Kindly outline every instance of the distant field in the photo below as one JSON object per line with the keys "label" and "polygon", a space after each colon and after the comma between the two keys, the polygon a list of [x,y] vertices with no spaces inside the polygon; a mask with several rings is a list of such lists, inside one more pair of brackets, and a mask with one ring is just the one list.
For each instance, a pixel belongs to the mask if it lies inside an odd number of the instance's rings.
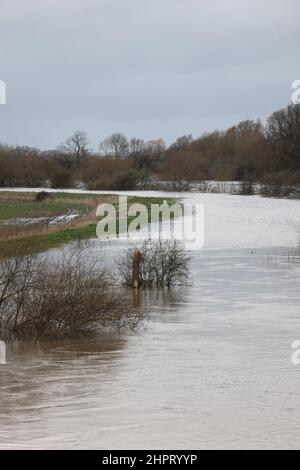
{"label": "distant field", "polygon": [[[55,193],[50,193],[49,198],[41,202],[35,202],[36,193],[28,193],[0,192],[0,220],[5,220],[20,217],[37,217],[50,216],[54,214],[67,212],[70,208],[75,209],[82,214],[87,213],[93,209],[97,203],[97,198],[93,199],[90,195]],[[105,196],[100,199],[110,200],[114,200],[115,196]]]}
{"label": "distant field", "polygon": [[[118,196],[108,194],[102,195],[59,193],[50,193],[48,198],[43,201],[36,201],[36,193],[0,192],[0,238],[1,248],[4,253],[12,253],[17,250],[28,249],[29,246],[32,251],[44,251],[74,241],[95,238],[96,234],[96,227],[99,220],[96,216],[96,208],[102,203],[112,203],[118,212]],[[71,210],[78,211],[79,217],[72,221],[64,224],[54,225],[35,225],[25,226],[14,224],[14,219],[26,218],[49,217],[66,214]],[[151,204],[162,204],[163,198],[133,197],[128,197],[128,204],[138,203],[143,204],[150,210]],[[9,226],[3,224],[9,220]],[[170,199],[167,201],[172,204],[173,200]]]}

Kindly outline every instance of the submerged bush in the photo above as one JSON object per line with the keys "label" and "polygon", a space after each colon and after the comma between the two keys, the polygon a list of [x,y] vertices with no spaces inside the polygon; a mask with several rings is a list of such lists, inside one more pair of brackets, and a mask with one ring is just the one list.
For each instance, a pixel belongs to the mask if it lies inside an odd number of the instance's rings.
{"label": "submerged bush", "polygon": [[253,182],[251,181],[242,181],[240,185],[239,186],[238,194],[243,195],[254,195],[255,193],[255,187]]}
{"label": "submerged bush", "polygon": [[[118,264],[122,282],[125,286],[140,287],[170,287],[179,284],[185,284],[189,275],[189,267],[188,269],[189,258],[183,246],[178,241],[162,240],[156,241],[145,241],[140,249],[129,249],[124,257]],[[138,286],[134,285],[137,281]],[[138,268],[138,274],[135,273]]]}
{"label": "submerged bush", "polygon": [[132,299],[121,290],[117,288],[114,280],[106,269],[99,267],[97,262],[86,259],[87,254],[86,250],[76,248],[68,256],[62,255],[59,261],[50,261],[37,255],[28,254],[0,259],[0,270],[1,274],[0,289],[0,338],[5,339],[13,338],[32,339],[51,339],[90,333],[100,328],[135,328],[141,320],[141,313],[133,308]]}

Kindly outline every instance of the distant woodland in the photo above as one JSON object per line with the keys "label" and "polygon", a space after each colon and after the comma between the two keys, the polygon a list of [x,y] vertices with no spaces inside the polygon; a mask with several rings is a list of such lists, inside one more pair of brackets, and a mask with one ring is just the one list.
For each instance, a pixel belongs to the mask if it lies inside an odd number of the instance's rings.
{"label": "distant woodland", "polygon": [[275,112],[269,117],[264,125],[260,121],[245,120],[224,131],[216,131],[204,134],[197,138],[187,135],[180,137],[168,147],[162,139],[146,142],[139,138],[128,139],[121,133],[113,134],[100,143],[96,151],[90,148],[88,133],[78,130],[62,144],[53,150],[43,151],[35,148],[23,147],[12,147],[4,144],[0,144],[0,187],[36,187],[69,188],[81,186],[89,189],[108,190],[146,188],[155,181],[184,182],[214,180],[225,181],[257,182],[262,184],[293,185],[300,185],[300,104],[292,105]]}

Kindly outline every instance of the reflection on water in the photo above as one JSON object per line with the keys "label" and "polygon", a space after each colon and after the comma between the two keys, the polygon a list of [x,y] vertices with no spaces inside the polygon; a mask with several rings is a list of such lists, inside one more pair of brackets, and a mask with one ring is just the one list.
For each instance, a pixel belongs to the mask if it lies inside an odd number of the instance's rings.
{"label": "reflection on water", "polygon": [[112,360],[121,357],[126,339],[115,336],[103,335],[96,338],[87,339],[82,338],[75,341],[66,340],[45,344],[15,342],[8,344],[8,352],[9,366],[1,369],[0,381],[1,393],[1,408],[0,415],[2,424],[10,422],[10,416],[17,417],[21,422],[23,418],[18,416],[20,412],[31,416],[30,421],[34,420],[39,418],[40,410],[57,406],[48,401],[53,396],[60,402],[68,399],[67,407],[75,404],[74,400],[82,395],[88,387],[88,393],[92,392],[94,375],[101,376],[104,381],[113,373],[113,365]]}
{"label": "reflection on water", "polygon": [[275,248],[268,250],[267,260],[270,265],[277,265],[284,264],[291,265],[291,267],[296,264],[300,264],[300,246],[296,246],[298,247],[289,247],[277,249]]}
{"label": "reflection on water", "polygon": [[[105,335],[47,344],[31,344],[15,343],[8,345],[8,365],[0,368],[0,448],[239,448],[298,448],[300,443],[299,425],[300,419],[299,391],[300,385],[300,368],[291,364],[292,342],[300,337],[299,285],[300,279],[299,248],[260,248],[256,245],[252,248],[215,248],[191,253],[191,287],[168,290],[142,291],[134,301],[149,310],[149,321],[135,334]],[[104,257],[107,262],[121,254],[126,246],[120,242],[96,243],[92,251],[93,255]]]}

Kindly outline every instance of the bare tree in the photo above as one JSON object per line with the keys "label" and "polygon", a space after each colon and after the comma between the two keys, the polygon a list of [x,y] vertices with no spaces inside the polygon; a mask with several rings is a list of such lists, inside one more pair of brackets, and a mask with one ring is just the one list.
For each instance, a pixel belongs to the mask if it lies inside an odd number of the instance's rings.
{"label": "bare tree", "polygon": [[86,132],[78,130],[76,130],[74,134],[66,140],[66,142],[59,147],[60,151],[70,155],[74,156],[77,163],[81,163],[83,161],[88,157],[90,153],[88,136]]}
{"label": "bare tree", "polygon": [[191,134],[187,135],[184,135],[180,137],[177,138],[175,143],[170,146],[172,147],[179,148],[184,147],[189,145],[193,142],[193,138]]}
{"label": "bare tree", "polygon": [[166,150],[166,145],[163,139],[159,139],[153,140],[143,143],[142,148],[139,142],[140,151],[135,153],[134,158],[135,166],[140,169],[144,169],[146,168],[152,171],[156,171],[159,163]]}
{"label": "bare tree", "polygon": [[130,149],[130,155],[134,158],[141,154],[145,149],[145,143],[143,139],[137,138],[132,138],[130,141],[129,145]]}
{"label": "bare tree", "polygon": [[99,149],[102,154],[106,156],[112,156],[115,158],[126,158],[129,154],[129,145],[126,136],[121,133],[114,133],[108,137],[103,141],[99,145]]}
{"label": "bare tree", "polygon": [[276,152],[279,153],[282,160],[288,160],[289,165],[291,165],[293,169],[300,170],[300,104],[294,104],[296,105],[291,105],[272,114],[267,121],[266,132],[267,137],[272,143]]}
{"label": "bare tree", "polygon": [[164,140],[162,139],[158,139],[156,140],[151,140],[146,143],[146,151],[149,156],[153,159],[159,160],[167,148]]}

